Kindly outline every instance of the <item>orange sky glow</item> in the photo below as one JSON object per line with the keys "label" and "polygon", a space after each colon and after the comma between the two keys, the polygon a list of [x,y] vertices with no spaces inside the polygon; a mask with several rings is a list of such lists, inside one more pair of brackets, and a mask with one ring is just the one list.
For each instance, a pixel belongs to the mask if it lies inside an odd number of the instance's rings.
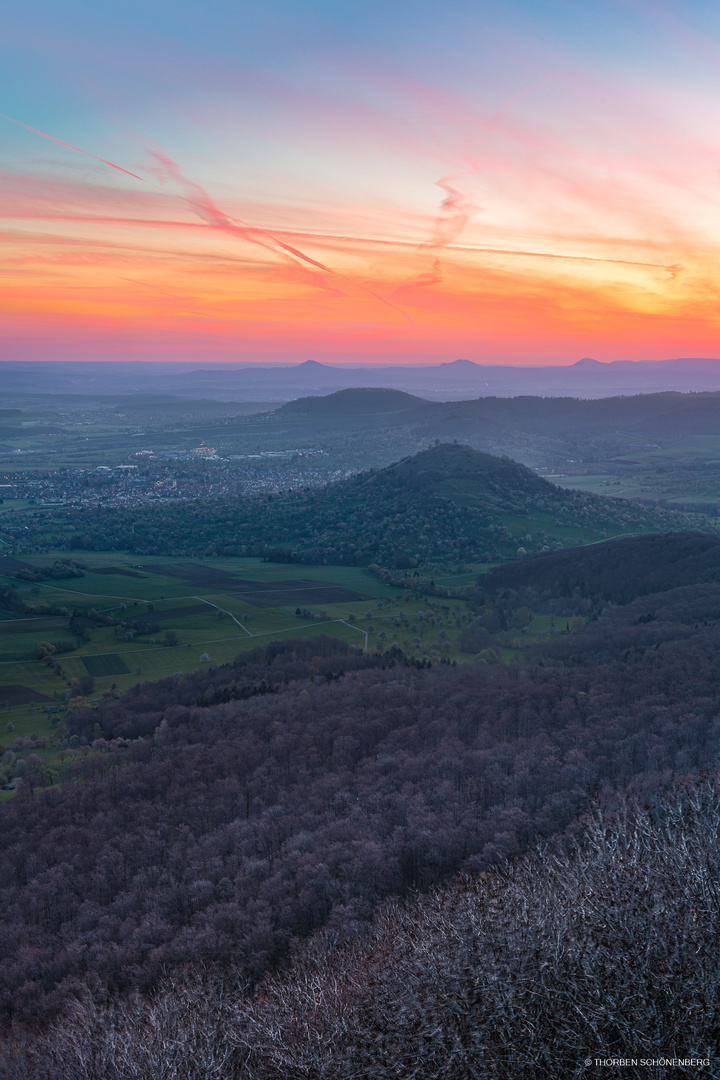
{"label": "orange sky glow", "polygon": [[[321,81],[298,62],[281,76],[270,61],[251,91],[240,63],[226,63],[214,86],[201,71],[214,58],[203,53],[183,92],[162,94],[157,84],[142,104],[107,88],[92,107],[56,73],[63,108],[25,106],[22,120],[0,119],[6,145],[0,177],[0,343],[4,359],[292,360],[434,362],[464,357],[483,363],[569,363],[586,354],[605,360],[717,355],[720,348],[720,156],[707,89],[717,90],[720,60],[693,32],[655,21],[657,55],[649,53],[640,72],[599,52],[583,65],[583,43],[548,34],[540,46],[516,28],[498,39],[517,53],[508,76],[496,57],[484,76],[439,68],[422,80],[408,59],[390,61],[371,43],[359,57],[346,42],[343,91],[323,92],[338,77],[339,59]],[[694,58],[704,69],[663,83],[658,70],[673,32],[686,63]],[[517,4],[528,20],[536,6]]]}

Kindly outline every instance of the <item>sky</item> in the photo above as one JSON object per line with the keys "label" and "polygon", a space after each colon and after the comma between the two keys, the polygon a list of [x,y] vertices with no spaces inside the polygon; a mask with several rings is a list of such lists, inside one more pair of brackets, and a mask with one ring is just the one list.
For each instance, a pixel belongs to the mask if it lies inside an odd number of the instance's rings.
{"label": "sky", "polygon": [[720,7],[714,2],[531,0],[262,0],[141,0],[25,0],[5,10],[0,55],[0,358],[15,360],[146,360],[419,363],[467,358],[481,363],[566,364],[588,355],[602,361],[720,355]]}

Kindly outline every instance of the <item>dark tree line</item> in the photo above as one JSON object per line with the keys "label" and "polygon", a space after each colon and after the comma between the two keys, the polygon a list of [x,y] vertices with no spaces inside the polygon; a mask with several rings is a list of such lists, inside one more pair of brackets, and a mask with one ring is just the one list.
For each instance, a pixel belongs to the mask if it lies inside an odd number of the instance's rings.
{"label": "dark tree line", "polygon": [[626,604],[638,597],[696,583],[720,580],[720,538],[693,532],[657,534],[613,540],[568,550],[550,552],[497,567],[479,579],[479,591],[493,598],[508,592],[532,591],[536,597],[568,598],[579,597],[602,603]]}
{"label": "dark tree line", "polygon": [[399,661],[417,666],[416,661],[409,661],[400,650],[391,650],[384,654],[366,654],[334,638],[320,635],[310,640],[281,640],[240,655],[234,662],[218,666],[212,665],[181,677],[175,676],[134,686],[118,701],[99,708],[89,708],[74,714],[67,722],[68,735],[89,738],[99,736],[107,740],[130,739],[152,734],[171,706],[211,705],[233,700],[244,700],[259,694],[278,692],[294,682],[333,681],[349,672],[372,669],[386,670]]}

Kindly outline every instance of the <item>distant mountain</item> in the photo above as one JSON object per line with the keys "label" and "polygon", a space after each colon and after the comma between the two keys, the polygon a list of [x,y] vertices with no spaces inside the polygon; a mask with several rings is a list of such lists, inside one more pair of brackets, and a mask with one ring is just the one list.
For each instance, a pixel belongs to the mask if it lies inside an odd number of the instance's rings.
{"label": "distant mountain", "polygon": [[677,358],[661,361],[616,361],[605,363],[586,357],[571,365],[487,365],[464,359],[429,365],[333,365],[310,360],[297,364],[240,364],[206,365],[183,362],[38,362],[6,361],[0,362],[0,386],[6,394],[34,393],[88,395],[165,393],[183,396],[208,396],[226,400],[288,400],[310,394],[324,394],[355,387],[374,387],[402,390],[438,401],[490,395],[504,397],[520,395],[599,397],[667,391],[720,391],[720,358]]}
{"label": "distant mountain", "polygon": [[[418,395],[386,389],[359,388],[295,399],[271,411],[274,435],[277,420],[292,422],[293,439],[312,439],[318,432],[328,436],[346,431],[347,422],[355,417],[376,428],[391,431],[401,452],[431,439],[468,441],[480,447],[513,454],[514,435],[558,439],[621,434],[645,436],[657,440],[673,435],[694,437],[720,434],[720,392],[665,392],[586,398],[567,396],[484,396],[460,400],[429,400]],[[305,422],[310,426],[301,436],[298,426]]]}

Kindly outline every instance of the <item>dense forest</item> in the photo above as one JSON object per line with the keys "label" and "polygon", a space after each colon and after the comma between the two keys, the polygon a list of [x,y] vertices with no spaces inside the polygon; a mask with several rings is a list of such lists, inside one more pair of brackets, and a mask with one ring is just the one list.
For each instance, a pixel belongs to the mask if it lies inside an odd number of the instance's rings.
{"label": "dense forest", "polygon": [[522,465],[456,444],[442,444],[381,470],[361,474],[322,488],[243,498],[164,502],[159,506],[114,509],[112,515],[101,509],[54,509],[35,519],[32,531],[16,540],[19,554],[49,548],[132,551],[139,554],[261,556],[274,561],[354,565],[374,563],[391,568],[439,568],[514,557],[519,547],[537,551],[568,536],[567,530],[578,530],[596,539],[606,534],[687,528],[690,519],[673,511],[558,488]]}
{"label": "dense forest", "polygon": [[480,877],[459,876],[450,884],[405,901],[384,903],[366,927],[325,929],[296,951],[287,970],[267,976],[252,992],[243,982],[200,968],[165,979],[151,997],[134,994],[109,1002],[85,992],[49,1030],[29,1040],[20,1033],[0,1047],[0,1076],[5,1080],[135,1080],[158,1076],[171,1080],[357,1080],[360,1076],[385,1080],[506,1080],[554,1080],[559,1076],[650,1077],[717,1076],[715,1035],[720,1024],[717,990],[720,968],[717,944],[720,806],[718,773],[701,780],[673,785],[641,783],[636,796],[618,796],[597,807],[564,842],[544,843],[524,857]]}
{"label": "dense forest", "polygon": [[4,921],[0,989],[3,1022],[10,1026],[52,1018],[72,994],[149,991],[170,971],[201,965],[251,984],[286,958],[295,940],[324,925],[346,934],[365,922],[384,898],[436,883],[459,871],[475,874],[570,826],[600,792],[638,780],[699,771],[718,761],[720,700],[720,584],[684,586],[619,607],[525,664],[423,665],[396,655],[362,657],[331,641],[276,644],[232,665],[139,688],[119,701],[75,718],[74,763],[60,788],[43,789],[31,761],[13,801],[1,809],[0,876]]}

